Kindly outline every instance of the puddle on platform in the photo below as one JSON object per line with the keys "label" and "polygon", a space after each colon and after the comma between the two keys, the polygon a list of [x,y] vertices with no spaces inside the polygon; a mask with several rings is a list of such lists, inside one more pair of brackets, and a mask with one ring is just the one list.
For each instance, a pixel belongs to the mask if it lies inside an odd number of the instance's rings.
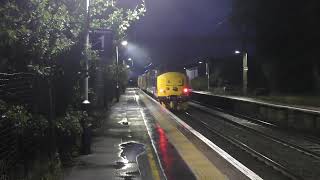
{"label": "puddle on platform", "polygon": [[120,157],[125,161],[123,162],[134,163],[132,162],[136,163],[136,158],[137,156],[145,151],[145,145],[143,144],[131,141],[132,142],[129,142],[123,143],[119,145],[121,150]]}
{"label": "puddle on platform", "polygon": [[141,176],[140,175],[139,171],[136,171],[132,172],[127,172],[120,175],[119,177],[124,179],[125,180],[129,180],[136,179],[137,176]]}
{"label": "puddle on platform", "polygon": [[131,141],[130,142],[126,142],[119,145],[120,147],[121,152],[119,153],[119,157],[123,160],[120,162],[116,162],[119,166],[118,165],[119,169],[123,170],[123,172],[121,172],[119,177],[124,179],[127,180],[135,179],[135,178],[140,176],[138,165],[136,161],[137,157],[138,156],[142,153],[146,151],[145,146],[146,145],[137,142]]}

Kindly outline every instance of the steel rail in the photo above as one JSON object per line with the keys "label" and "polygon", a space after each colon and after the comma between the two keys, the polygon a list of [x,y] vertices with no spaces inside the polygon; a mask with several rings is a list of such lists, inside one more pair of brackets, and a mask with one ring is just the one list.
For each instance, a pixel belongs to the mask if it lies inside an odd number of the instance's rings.
{"label": "steel rail", "polygon": [[242,142],[232,137],[224,135],[218,131],[210,127],[210,125],[202,120],[196,119],[190,114],[188,113],[186,113],[188,116],[195,120],[194,122],[198,122],[199,123],[208,130],[212,133],[217,135],[224,140],[229,142],[235,146],[246,152],[257,159],[262,162],[268,166],[273,168],[291,179],[296,180],[302,180],[303,178],[291,172],[285,167],[269,158],[255,150],[249,147],[249,146]]}
{"label": "steel rail", "polygon": [[[229,123],[239,127],[241,127],[253,133],[259,134],[261,136],[270,140],[281,144],[290,148],[298,151],[302,153],[317,159],[320,160],[320,154],[316,153],[298,145],[291,143],[287,142],[283,140],[259,131],[250,127],[244,125],[240,123],[235,122],[229,119],[224,117],[208,111],[198,107],[194,106],[193,106],[201,111],[217,117],[221,118]],[[223,110],[219,110],[220,112],[225,113],[232,114],[228,112]],[[204,105],[199,104],[202,106]],[[247,120],[246,118],[245,120]],[[251,120],[250,122],[252,122]]]}

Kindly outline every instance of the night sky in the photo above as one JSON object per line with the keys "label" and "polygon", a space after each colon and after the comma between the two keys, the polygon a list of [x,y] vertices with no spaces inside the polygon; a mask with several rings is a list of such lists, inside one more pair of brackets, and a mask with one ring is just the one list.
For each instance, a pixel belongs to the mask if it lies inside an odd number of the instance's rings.
{"label": "night sky", "polygon": [[239,49],[239,35],[228,20],[232,9],[231,0],[147,0],[147,13],[141,20],[134,25],[129,37],[130,41],[134,42],[134,46],[128,53],[135,57],[137,65],[143,65],[150,61],[156,64],[179,63],[191,63],[199,59],[228,56],[232,55],[234,49]]}

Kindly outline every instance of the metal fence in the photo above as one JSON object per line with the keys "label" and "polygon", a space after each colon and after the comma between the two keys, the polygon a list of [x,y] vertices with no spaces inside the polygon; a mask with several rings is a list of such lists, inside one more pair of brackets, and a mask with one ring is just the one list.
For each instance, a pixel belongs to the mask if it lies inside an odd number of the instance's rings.
{"label": "metal fence", "polygon": [[34,75],[30,73],[16,73],[12,74],[0,73],[0,99],[10,103],[25,104],[30,105],[32,104],[32,100],[33,88],[32,89],[34,79]]}
{"label": "metal fence", "polygon": [[[17,104],[21,105],[22,104],[29,108],[32,108],[33,100],[33,87],[35,76],[29,73],[16,73],[12,74],[0,73],[0,99],[8,103],[13,104]],[[4,120],[3,114],[0,114],[0,176],[5,177],[10,170],[19,159],[19,145],[21,146],[19,142],[19,138],[15,132],[16,128],[15,124],[9,122]]]}

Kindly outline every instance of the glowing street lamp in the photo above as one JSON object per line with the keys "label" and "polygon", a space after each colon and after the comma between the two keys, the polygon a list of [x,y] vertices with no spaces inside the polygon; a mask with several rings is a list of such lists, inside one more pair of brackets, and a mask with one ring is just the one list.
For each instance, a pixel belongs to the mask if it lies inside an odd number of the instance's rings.
{"label": "glowing street lamp", "polygon": [[125,40],[121,42],[122,47],[123,46],[127,46],[128,45],[128,41]]}
{"label": "glowing street lamp", "polygon": [[[118,78],[119,74],[118,70],[119,60],[119,48],[117,43],[116,48],[116,61],[117,69],[116,67],[117,73],[116,71],[117,78],[117,82],[116,87],[118,90],[119,86],[119,81],[118,83],[119,79],[119,76]],[[123,46],[127,46],[128,45],[128,41],[125,40],[121,42],[122,47]]]}
{"label": "glowing street lamp", "polygon": [[243,57],[242,58],[243,63],[242,61],[243,70],[242,68],[243,76],[243,94],[245,95],[247,94],[248,82],[248,53],[246,51],[242,52],[238,51],[240,50],[235,50],[235,52],[234,53],[238,55],[241,54],[242,54]]}
{"label": "glowing street lamp", "polygon": [[[119,62],[119,48],[117,44],[116,46],[116,62],[117,66]],[[125,40],[121,42],[121,45],[125,47],[126,46],[128,45],[128,41]]]}
{"label": "glowing street lamp", "polygon": [[132,58],[128,58],[128,61],[131,61],[132,66],[132,68],[134,63]]}
{"label": "glowing street lamp", "polygon": [[[210,89],[210,74],[209,63],[206,59],[205,63],[206,67],[207,84],[207,88],[209,92]],[[201,64],[204,62],[202,61],[197,62],[200,64]]]}
{"label": "glowing street lamp", "polygon": [[240,54],[241,52],[239,50],[235,50],[234,54],[235,53],[236,54]]}

